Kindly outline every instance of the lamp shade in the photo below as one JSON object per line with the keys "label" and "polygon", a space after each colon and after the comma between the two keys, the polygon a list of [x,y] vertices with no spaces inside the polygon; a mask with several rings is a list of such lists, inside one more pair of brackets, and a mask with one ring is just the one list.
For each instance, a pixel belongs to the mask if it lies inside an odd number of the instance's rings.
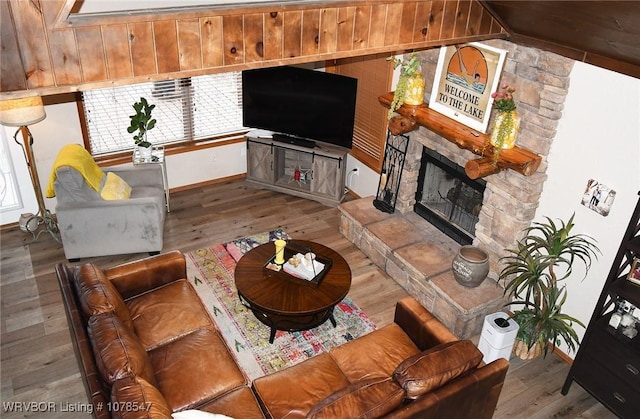
{"label": "lamp shade", "polygon": [[45,119],[46,115],[42,99],[41,97],[38,96],[32,97],[4,100],[0,101],[0,124],[8,126],[25,126],[37,123]]}

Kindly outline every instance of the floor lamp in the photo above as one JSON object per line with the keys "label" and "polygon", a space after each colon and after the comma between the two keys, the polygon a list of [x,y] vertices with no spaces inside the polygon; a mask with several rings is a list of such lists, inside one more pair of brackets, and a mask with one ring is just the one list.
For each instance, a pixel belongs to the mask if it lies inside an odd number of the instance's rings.
{"label": "floor lamp", "polygon": [[[51,213],[45,206],[33,151],[33,137],[28,127],[45,119],[46,115],[42,100],[40,96],[5,100],[0,101],[0,124],[7,126],[19,127],[14,135],[14,141],[22,147],[34,190],[38,205],[38,214],[30,215],[25,219],[21,216],[20,225],[21,229],[31,233],[35,242],[42,232],[49,232],[54,239],[58,242],[58,226]],[[18,133],[22,133],[23,143],[18,142]]]}

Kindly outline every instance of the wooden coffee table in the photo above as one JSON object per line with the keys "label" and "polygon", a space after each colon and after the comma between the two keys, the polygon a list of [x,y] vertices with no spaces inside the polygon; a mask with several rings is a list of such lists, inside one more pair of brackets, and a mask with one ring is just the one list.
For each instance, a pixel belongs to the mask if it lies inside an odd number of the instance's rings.
{"label": "wooden coffee table", "polygon": [[295,244],[305,247],[310,247],[312,252],[320,257],[329,258],[333,262],[319,286],[313,287],[299,279],[287,279],[271,271],[263,269],[265,264],[274,254],[274,246],[272,242],[261,245],[249,251],[239,260],[235,269],[235,283],[241,301],[248,306],[259,320],[271,328],[269,343],[273,342],[277,330],[296,331],[306,330],[316,327],[329,320],[336,326],[333,314],[334,307],[347,295],[351,284],[351,270],[344,258],[328,247],[311,241],[291,240]]}

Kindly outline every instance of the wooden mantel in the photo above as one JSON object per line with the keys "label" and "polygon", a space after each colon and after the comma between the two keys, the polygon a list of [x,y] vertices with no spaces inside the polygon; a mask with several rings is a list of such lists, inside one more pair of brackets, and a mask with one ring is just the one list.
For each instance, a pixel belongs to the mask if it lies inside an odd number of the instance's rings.
{"label": "wooden mantel", "polygon": [[[439,113],[428,108],[426,104],[416,106],[403,105],[395,112],[432,131],[461,148],[468,150],[481,157],[467,162],[465,166],[465,173],[472,179],[484,177],[506,169],[512,169],[528,177],[536,172],[541,163],[541,157],[526,149],[516,146],[512,149],[501,150],[496,160],[494,147],[489,144],[489,135],[481,133]],[[385,107],[389,108],[393,98],[393,91],[379,97],[379,101]]]}

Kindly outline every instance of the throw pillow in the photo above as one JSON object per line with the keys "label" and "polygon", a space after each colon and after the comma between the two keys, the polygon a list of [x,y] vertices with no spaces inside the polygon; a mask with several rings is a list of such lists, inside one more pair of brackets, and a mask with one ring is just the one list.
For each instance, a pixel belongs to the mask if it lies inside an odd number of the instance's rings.
{"label": "throw pillow", "polygon": [[172,414],[173,419],[233,419],[225,415],[212,413],[193,409],[189,410],[178,412]]}
{"label": "throw pillow", "polygon": [[131,194],[132,188],[119,176],[112,172],[108,172],[107,174],[105,183],[100,194],[104,200],[124,200],[129,199]]}
{"label": "throw pillow", "polygon": [[422,352],[404,360],[395,370],[393,377],[406,392],[407,398],[414,399],[420,396],[440,387],[453,379],[478,366],[484,356],[470,340],[460,340],[443,344]]}
{"label": "throw pillow", "polygon": [[405,392],[397,383],[390,378],[374,378],[360,381],[334,393],[316,404],[305,417],[314,419],[327,418],[371,419],[381,417],[400,406],[405,397]]}
{"label": "throw pillow", "polygon": [[111,281],[106,277],[103,271],[98,268],[92,263],[87,263],[76,268],[74,272],[74,280],[76,293],[81,304],[82,310],[87,318],[100,313],[115,313],[127,327],[133,328],[133,322],[129,311],[122,296]]}

